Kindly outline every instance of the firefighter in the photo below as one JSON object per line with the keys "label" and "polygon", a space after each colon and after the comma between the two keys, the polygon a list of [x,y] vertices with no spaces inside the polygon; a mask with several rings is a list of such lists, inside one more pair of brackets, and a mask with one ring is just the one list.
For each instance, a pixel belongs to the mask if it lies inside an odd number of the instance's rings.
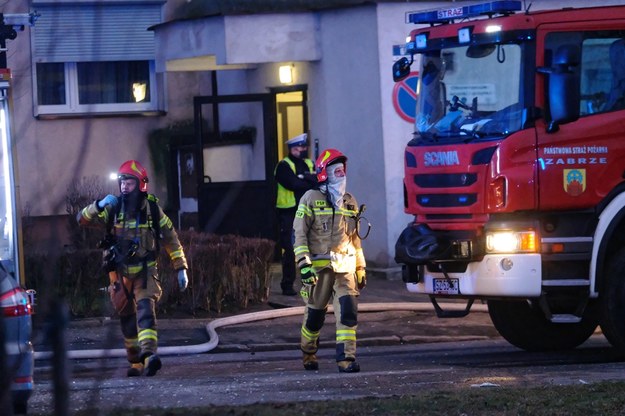
{"label": "firefighter", "polygon": [[307,134],[305,133],[290,139],[286,143],[290,153],[278,163],[275,169],[275,177],[277,184],[277,193],[276,204],[279,227],[279,240],[282,251],[282,272],[281,287],[283,295],[294,296],[298,294],[293,287],[296,276],[295,259],[293,251],[293,223],[295,214],[300,198],[306,191],[315,187],[317,182],[314,172],[314,165],[312,160],[308,158],[308,151]]}
{"label": "firefighter", "polygon": [[120,196],[108,195],[82,209],[78,214],[79,225],[98,224],[106,226],[108,235],[104,240],[104,259],[110,280],[109,293],[114,308],[119,317],[127,356],[130,366],[127,372],[128,377],[144,375],[153,377],[163,364],[157,354],[157,325],[155,313],[155,305],[162,293],[157,272],[157,261],[160,249],[160,243],[164,246],[176,270],[179,289],[184,291],[188,285],[187,264],[183,249],[171,221],[157,203],[156,197],[148,192],[148,178],[146,170],[135,159],[122,163],[118,173]]}
{"label": "firefighter", "polygon": [[309,190],[302,196],[295,216],[294,225],[295,242],[294,250],[303,286],[300,292],[306,304],[301,332],[301,349],[303,353],[303,365],[306,370],[318,370],[317,354],[320,332],[324,322],[327,308],[331,297],[336,321],[336,360],[339,372],[353,373],[361,370],[356,360],[357,297],[366,284],[365,260],[357,230],[359,211],[356,199],[346,191],[346,168],[347,156],[335,149],[327,149],[321,153],[316,162],[317,179],[319,183],[319,189]]}

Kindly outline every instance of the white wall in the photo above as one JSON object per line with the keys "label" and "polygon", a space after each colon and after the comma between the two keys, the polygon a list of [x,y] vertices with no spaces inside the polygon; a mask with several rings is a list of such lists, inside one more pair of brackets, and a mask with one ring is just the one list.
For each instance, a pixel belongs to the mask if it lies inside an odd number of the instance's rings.
{"label": "white wall", "polygon": [[289,14],[255,15],[249,16],[241,15],[225,17],[226,64],[237,64],[253,62],[273,62],[309,60],[315,60],[319,58],[321,52],[318,46],[317,38],[319,29],[315,15],[311,13],[293,13]]}

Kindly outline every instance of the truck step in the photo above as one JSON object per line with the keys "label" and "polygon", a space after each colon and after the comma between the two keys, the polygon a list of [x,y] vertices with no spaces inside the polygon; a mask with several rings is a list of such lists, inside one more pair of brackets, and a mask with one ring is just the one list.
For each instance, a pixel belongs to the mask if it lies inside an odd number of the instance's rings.
{"label": "truck step", "polygon": [[551,316],[551,322],[556,323],[577,323],[581,322],[582,318],[579,316],[571,314],[555,314]]}
{"label": "truck step", "polygon": [[590,285],[590,281],[586,279],[557,279],[553,280],[542,280],[542,286],[557,287],[573,287],[588,286]]}

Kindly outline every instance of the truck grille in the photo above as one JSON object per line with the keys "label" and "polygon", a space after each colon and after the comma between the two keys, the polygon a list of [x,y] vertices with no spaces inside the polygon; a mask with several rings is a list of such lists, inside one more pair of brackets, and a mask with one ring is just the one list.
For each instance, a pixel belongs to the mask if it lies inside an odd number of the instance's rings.
{"label": "truck grille", "polygon": [[477,202],[477,193],[454,193],[444,192],[453,188],[465,188],[470,187],[477,182],[477,173],[446,173],[444,174],[415,174],[413,179],[418,188],[423,189],[439,189],[445,193],[419,194],[416,195],[416,203],[422,207],[437,208],[467,207]]}
{"label": "truck grille", "polygon": [[459,173],[457,174],[419,174],[414,176],[414,180],[415,184],[422,188],[439,188],[462,187],[466,187],[474,184],[477,180],[477,174],[473,173]]}

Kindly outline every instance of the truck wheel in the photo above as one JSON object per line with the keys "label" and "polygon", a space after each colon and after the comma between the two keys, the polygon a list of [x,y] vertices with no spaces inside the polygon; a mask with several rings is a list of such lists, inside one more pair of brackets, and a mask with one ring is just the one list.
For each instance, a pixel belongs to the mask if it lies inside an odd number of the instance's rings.
{"label": "truck wheel", "polygon": [[622,248],[612,257],[608,264],[607,272],[601,292],[600,299],[601,314],[600,325],[603,333],[612,346],[621,352],[625,352],[625,311],[625,248]]}
{"label": "truck wheel", "polygon": [[536,302],[523,300],[519,301],[505,300],[488,300],[489,314],[494,325],[500,335],[510,343],[515,346],[528,351],[550,351],[572,349],[583,343],[592,335],[598,324],[598,311],[595,304],[589,304],[581,322],[577,323],[556,324],[549,321],[545,318],[544,314]]}

